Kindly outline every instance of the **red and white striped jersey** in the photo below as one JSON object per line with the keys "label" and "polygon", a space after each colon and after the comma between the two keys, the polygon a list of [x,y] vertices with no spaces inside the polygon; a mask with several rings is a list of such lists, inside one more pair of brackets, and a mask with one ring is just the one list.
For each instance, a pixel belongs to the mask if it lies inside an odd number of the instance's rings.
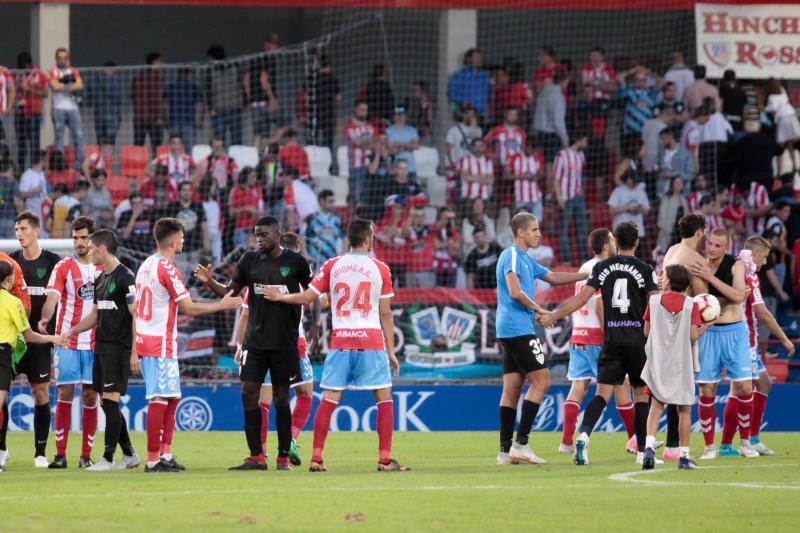
{"label": "red and white striped jersey", "polygon": [[526,155],[522,152],[512,155],[507,166],[509,172],[514,178],[514,193],[516,205],[525,204],[542,201],[542,193],[536,179],[542,172],[544,167],[540,154]]}
{"label": "red and white striped jersey", "polygon": [[471,153],[462,158],[460,165],[462,180],[462,198],[470,199],[477,198],[489,199],[492,191],[492,187],[481,183],[477,181],[473,182],[469,182],[463,179],[465,175],[494,176],[494,166],[492,160],[485,156],[476,156]]}
{"label": "red and white striped jersey", "polygon": [[369,350],[385,350],[385,344],[379,314],[379,303],[381,299],[394,297],[390,270],[386,264],[364,253],[349,253],[326,261],[311,283],[310,288],[320,295],[328,293],[333,316],[330,349]]}
{"label": "red and white striped jersey", "polygon": [[[307,357],[307,342],[305,338],[304,319],[305,306],[301,306],[301,313],[298,331],[298,355],[302,358]],[[243,299],[243,309],[249,309],[249,292],[248,287],[244,287],[240,295]]]}
{"label": "red and white striped jersey", "polygon": [[[739,196],[743,207],[752,210],[760,209],[766,206],[770,203],[769,196],[766,188],[760,183],[753,181],[750,185],[749,193],[745,196],[739,192],[736,184],[731,186],[730,193],[733,202]],[[764,217],[758,217],[746,216],[745,224],[748,234],[763,233],[765,220]]]}
{"label": "red and white striped jersey", "polygon": [[114,170],[109,168],[109,165],[99,151],[97,152],[93,152],[87,157],[89,171],[90,173],[97,169],[102,169],[106,170],[109,176],[112,172]]}
{"label": "red and white striped jersey", "polygon": [[[572,318],[573,324],[571,341],[573,344],[588,345],[603,345],[604,339],[604,332],[600,325],[599,318],[597,315],[597,300],[601,298],[601,294],[598,289],[583,307],[573,313]],[[591,273],[595,265],[600,261],[600,257],[595,257],[584,263],[580,268],[579,272]],[[581,292],[586,284],[586,280],[575,283],[575,294]]]}
{"label": "red and white striped jersey", "polygon": [[367,138],[374,138],[376,133],[374,126],[370,123],[351,118],[344,128],[344,135],[349,147],[349,159],[351,168],[361,168],[369,166],[369,157],[371,153],[371,149],[367,148],[360,148],[354,144],[356,140]]}
{"label": "red and white striped jersey", "polygon": [[725,225],[722,217],[718,214],[713,214],[705,216],[706,220],[707,228],[706,228],[709,233],[717,229],[725,229]]}
{"label": "red and white striped jersey", "polygon": [[[52,105],[54,109],[65,110],[77,110],[78,106],[76,98],[72,93],[67,90],[52,91],[52,93]],[[70,75],[75,81],[80,77],[79,72],[72,65],[62,68],[55,66],[49,71],[49,79],[61,81],[65,76]]]}
{"label": "red and white striped jersey", "polygon": [[[596,67],[588,63],[581,66],[580,71],[582,85],[592,83],[596,80],[603,82],[608,82],[616,79],[616,71],[611,65],[604,63],[597,67]],[[595,98],[602,98],[607,96],[601,89],[597,88],[595,92]]]}
{"label": "red and white striped jersey", "polygon": [[157,157],[155,163],[156,166],[166,166],[168,169],[168,174],[173,185],[178,188],[181,182],[191,179],[191,174],[195,169],[195,164],[189,155],[185,154],[181,154],[177,157],[170,153],[167,154],[163,154]]}
{"label": "red and white striped jersey", "polygon": [[521,128],[517,126],[508,126],[503,123],[491,129],[484,139],[485,144],[493,149],[497,160],[501,167],[505,167],[512,155],[522,152],[525,145],[527,137],[525,131]]}
{"label": "red and white striped jersey", "polygon": [[700,202],[704,195],[705,196],[704,192],[700,191],[689,193],[686,197],[688,209],[689,213],[695,213],[699,212],[700,208]]}
{"label": "red and white striped jersey", "polygon": [[8,113],[11,104],[10,99],[10,89],[15,86],[14,78],[11,72],[7,68],[0,66],[0,113]]}
{"label": "red and white striped jersey", "polygon": [[581,194],[582,192],[582,174],[585,163],[585,157],[583,152],[573,150],[567,147],[559,151],[554,161],[554,175],[557,186],[561,194],[561,199],[565,201]]}
{"label": "red and white striped jersey", "polygon": [[757,348],[758,340],[758,330],[757,319],[755,313],[755,306],[764,304],[760,288],[760,282],[757,271],[746,276],[746,286],[748,290],[748,295],[742,305],[749,332],[749,346],[752,348]]}
{"label": "red and white striped jersey", "polygon": [[[91,313],[94,297],[94,283],[102,268],[90,263],[86,264],[80,263],[73,254],[62,259],[55,265],[45,290],[46,294],[55,294],[59,296],[57,313],[55,334],[60,335],[67,332],[71,328],[76,326],[80,321]],[[94,350],[95,329],[93,328],[71,338],[68,343],[67,348],[74,350]]]}
{"label": "red and white striped jersey", "polygon": [[136,349],[139,356],[175,358],[177,354],[177,324],[178,302],[190,296],[184,285],[181,274],[167,258],[159,254],[154,254],[147,258],[138,270],[136,277],[135,317],[136,323]]}

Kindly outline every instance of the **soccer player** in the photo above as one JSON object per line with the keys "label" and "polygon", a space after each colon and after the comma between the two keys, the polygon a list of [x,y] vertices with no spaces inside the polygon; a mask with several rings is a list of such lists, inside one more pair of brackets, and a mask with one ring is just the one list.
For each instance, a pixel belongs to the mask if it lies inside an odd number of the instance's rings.
{"label": "soccer player", "polygon": [[313,449],[309,471],[314,472],[326,471],[322,455],[332,415],[340,400],[345,389],[372,390],[377,404],[377,429],[379,444],[378,471],[405,471],[410,469],[398,463],[391,455],[394,418],[392,395],[392,373],[396,379],[399,374],[399,364],[394,352],[394,332],[391,305],[393,291],[390,270],[385,264],[370,256],[374,235],[371,222],[355,218],[348,227],[347,234],[350,247],[349,253],[328,260],[322,267],[306,291],[298,294],[280,293],[276,287],[268,288],[267,297],[271,300],[299,305],[307,305],[323,295],[329,295],[331,307],[334,311],[330,350],[326,358],[320,386],[325,392],[315,415]]}
{"label": "soccer player", "polygon": [[215,294],[223,294],[229,290],[238,295],[245,286],[248,290],[249,319],[241,354],[240,378],[242,382],[242,400],[244,411],[244,428],[250,455],[242,464],[231,468],[237,470],[265,470],[267,466],[261,439],[262,412],[259,403],[260,390],[268,372],[271,379],[276,413],[278,440],[277,470],[290,470],[289,459],[292,440],[292,416],[290,404],[290,386],[302,379],[301,366],[297,353],[301,310],[300,305],[273,301],[265,298],[270,287],[284,294],[299,293],[302,286],[308,287],[312,276],[309,264],[303,256],[280,246],[279,222],[276,217],[266,216],[256,221],[255,232],[258,249],[244,254],[237,265],[230,283],[226,286],[215,281],[205,267],[197,267],[196,274]]}
{"label": "soccer player", "polygon": [[237,308],[242,305],[242,299],[226,294],[220,301],[205,303],[193,302],[174,263],[175,255],[182,251],[184,236],[184,225],[176,218],[162,218],[156,221],[153,231],[157,249],[156,253],[148,257],[139,268],[135,281],[135,341],[130,357],[130,366],[133,374],[143,374],[148,402],[146,427],[148,452],[145,472],[177,472],[186,469],[172,457],[171,443],[175,427],[175,414],[181,396],[180,383],[180,372],[177,359],[177,311],[194,316]]}
{"label": "soccer player", "polygon": [[745,241],[744,248],[739,255],[739,259],[745,264],[746,272],[747,297],[745,303],[744,312],[749,332],[749,344],[754,392],[749,426],[740,423],[738,413],[739,408],[737,396],[729,395],[724,412],[723,433],[719,455],[738,455],[730,453],[733,437],[738,425],[741,439],[748,438],[750,444],[760,455],[771,456],[775,453],[760,441],[760,428],[762,424],[767,398],[771,388],[771,383],[758,348],[758,321],[763,321],[771,333],[777,337],[791,357],[795,351],[794,343],[790,340],[764,304],[761,294],[759,278],[757,272],[765,263],[771,249],[769,241],[759,236],[752,236]]}
{"label": "soccer player", "polygon": [[[567,377],[572,383],[564,406],[562,440],[558,452],[572,455],[574,451],[573,435],[576,428],[581,404],[592,381],[597,381],[597,362],[603,342],[603,330],[601,323],[602,304],[599,291],[583,306],[572,314],[572,333]],[[586,243],[595,255],[580,267],[579,272],[590,274],[595,264],[608,258],[616,253],[616,244],[612,232],[606,228],[592,230]],[[624,384],[615,388],[615,399],[618,413],[623,422],[629,437],[627,448],[635,453],[636,444],[633,432],[633,413],[634,405],[631,400],[629,384]],[[575,284],[575,294],[580,293],[586,283],[582,281]]]}
{"label": "soccer player", "polygon": [[[60,258],[57,254],[41,249],[39,243],[40,219],[31,211],[24,211],[15,218],[15,233],[22,249],[10,253],[10,257],[18,264],[24,278],[31,304],[30,308],[29,323],[37,325],[41,317],[41,311],[46,299],[45,288],[54,267]],[[31,394],[35,403],[33,420],[35,445],[34,464],[36,468],[45,468],[49,465],[46,456],[46,448],[51,422],[51,413],[49,401],[49,386],[52,362],[51,357],[52,344],[32,344],[17,366],[17,374],[25,373],[31,388]],[[3,427],[4,432],[7,428],[8,421],[6,417]],[[4,412],[7,418],[7,406],[4,406]]]}
{"label": "soccer player", "polygon": [[[543,279],[552,285],[568,284],[586,279],[588,274],[584,272],[572,273],[552,272],[541,266],[527,253],[529,249],[538,246],[541,236],[538,219],[532,214],[521,211],[511,219],[511,229],[515,238],[512,246],[502,252],[496,268],[498,304],[496,319],[496,336],[503,350],[503,390],[499,408],[500,430],[500,450],[497,456],[497,464],[514,464],[518,463],[545,464],[545,460],[534,453],[528,445],[529,435],[543,398],[550,385],[550,377],[541,344],[534,331],[534,311],[544,314],[548,313],[535,302],[535,280]],[[525,381],[530,385],[525,396],[516,441],[512,441],[519,400]]]}
{"label": "soccer player", "polygon": [[[89,245],[91,260],[101,271],[95,282],[94,301],[90,314],[69,330],[62,336],[62,343],[83,332],[95,328],[95,354],[93,364],[93,381],[92,386],[97,393],[102,395],[102,408],[106,419],[104,455],[99,461],[86,469],[89,471],[104,471],[139,467],[140,461],[134,450],[128,433],[127,422],[120,410],[119,402],[120,396],[126,394],[130,368],[130,355],[132,346],[135,287],[135,278],[132,271],[120,263],[116,256],[118,242],[114,233],[107,229],[100,229],[90,236]],[[123,451],[122,461],[115,466],[113,458],[118,443]]]}
{"label": "soccer player", "polygon": [[679,442],[680,450],[679,469],[697,469],[696,465],[689,455],[689,444],[691,433],[691,407],[695,401],[694,384],[695,360],[692,342],[697,340],[709,325],[704,324],[698,306],[687,293],[691,285],[691,275],[686,267],[677,264],[665,267],[664,293],[650,296],[644,316],[644,331],[648,338],[645,347],[647,358],[641,377],[647,385],[652,400],[647,421],[647,432],[643,462],[643,470],[652,470],[656,464],[655,453],[655,438],[665,403],[675,405],[679,414]]}
{"label": "soccer player", "polygon": [[539,318],[544,327],[550,327],[556,321],[586,304],[597,290],[601,291],[604,320],[604,345],[598,360],[597,389],[596,394],[587,406],[575,445],[574,461],[576,465],[585,465],[589,463],[588,451],[590,434],[603,412],[614,390],[614,386],[624,384],[626,373],[634,392],[634,425],[637,442],[637,462],[643,461],[648,411],[648,398],[641,375],[646,360],[643,318],[649,294],[657,292],[658,282],[654,269],[634,256],[639,243],[638,228],[634,222],[627,221],[620,224],[614,232],[618,254],[596,264],[583,290],[551,313]]}
{"label": "soccer player", "polygon": [[[663,263],[664,268],[671,265],[680,265],[689,268],[698,261],[704,261],[703,256],[699,253],[704,241],[707,222],[704,216],[700,214],[692,213],[683,216],[678,223],[678,228],[681,238],[680,242],[670,247],[665,255]],[[676,460],[680,459],[679,443],[678,412],[675,406],[668,405],[666,409],[667,417],[667,433],[666,446],[662,455],[662,459],[669,460]],[[696,295],[706,293],[709,285],[699,276],[692,276],[692,285],[689,290],[689,295]],[[662,276],[666,273],[664,269]]]}
{"label": "soccer player", "polygon": [[[749,334],[747,326],[743,320],[743,304],[746,296],[745,267],[743,263],[727,253],[731,238],[726,230],[714,230],[707,237],[705,247],[706,259],[692,264],[692,275],[702,277],[708,284],[708,293],[720,299],[721,312],[717,322],[698,341],[700,368],[695,380],[699,387],[698,415],[705,442],[705,450],[700,459],[705,460],[716,458],[718,454],[714,444],[716,424],[716,388],[722,377],[722,368],[726,369],[727,377],[731,382],[731,392],[737,399],[737,413],[740,425],[749,427],[752,408],[752,367],[749,346]],[[741,442],[738,452],[732,449],[724,448],[725,455],[742,455],[749,458],[758,457],[759,453],[750,446],[749,439]]]}
{"label": "soccer player", "polygon": [[[83,436],[79,468],[92,466],[91,454],[97,425],[97,393],[91,388],[94,344],[94,331],[88,330],[69,340],[65,347],[55,347],[54,354],[58,392],[55,426],[56,454],[50,468],[62,469],[67,467],[66,453],[71,422],[71,414],[75,385],[81,383],[83,404],[82,425]],[[90,217],[81,216],[72,221],[73,254],[60,260],[53,269],[46,290],[47,298],[41,312],[38,328],[40,333],[46,334],[48,324],[58,307],[55,334],[59,337],[76,325],[91,312],[94,295],[94,281],[101,270],[91,262],[89,254],[89,236],[94,231],[95,223]]]}
{"label": "soccer player", "polygon": [[[301,310],[301,316],[298,335],[298,355],[300,359],[301,375],[301,381],[290,386],[295,390],[296,399],[294,408],[292,412],[292,422],[291,426],[292,436],[289,459],[292,464],[299,466],[301,462],[296,443],[297,438],[309,419],[313,398],[313,369],[309,360],[307,350],[308,345],[303,324],[303,314]],[[259,402],[262,414],[261,429],[261,440],[264,453],[267,457],[267,440],[270,410],[273,398],[273,392],[269,371],[261,389]],[[242,315],[239,322],[237,333],[237,349],[235,360],[237,364],[241,364],[242,350],[242,345],[249,320],[249,299],[245,293]],[[281,235],[280,245],[296,253],[300,253],[299,237],[294,232],[287,232]],[[310,333],[312,340],[312,348],[316,344],[318,331],[317,326],[319,319],[319,305],[315,301],[312,305],[312,327]]]}
{"label": "soccer player", "polygon": [[[0,260],[0,407],[4,406],[9,392],[14,366],[24,352],[24,342],[20,351],[19,335],[23,335],[24,341],[34,343],[47,343],[58,342],[58,337],[50,335],[41,335],[32,331],[29,324],[26,313],[21,301],[10,292],[14,282],[14,268],[10,263]],[[4,423],[5,416],[0,409],[0,425]],[[1,473],[4,468],[4,463],[0,468]]]}

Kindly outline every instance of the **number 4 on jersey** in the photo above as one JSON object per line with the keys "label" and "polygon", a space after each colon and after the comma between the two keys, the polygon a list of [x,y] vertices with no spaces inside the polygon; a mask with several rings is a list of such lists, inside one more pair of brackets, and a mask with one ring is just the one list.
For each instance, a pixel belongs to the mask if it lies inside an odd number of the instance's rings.
{"label": "number 4 on jersey", "polygon": [[618,308],[622,314],[626,314],[631,304],[628,294],[628,278],[620,278],[615,281],[614,285],[611,302],[612,307]]}
{"label": "number 4 on jersey", "polygon": [[350,300],[351,289],[349,285],[343,282],[338,283],[333,287],[337,297],[336,310],[337,317],[349,317],[352,311],[360,311],[363,317],[368,316],[372,310],[372,306],[370,301],[371,287],[371,282],[365,281],[359,283],[352,302]]}

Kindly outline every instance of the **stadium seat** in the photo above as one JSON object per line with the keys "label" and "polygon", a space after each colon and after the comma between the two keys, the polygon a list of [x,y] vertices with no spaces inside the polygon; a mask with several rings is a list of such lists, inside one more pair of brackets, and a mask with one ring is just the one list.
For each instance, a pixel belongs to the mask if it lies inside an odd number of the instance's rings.
{"label": "stadium seat", "polygon": [[783,359],[769,359],[765,358],[764,361],[769,376],[777,383],[785,383],[787,380],[789,372],[789,365],[787,360]]}
{"label": "stadium seat", "polygon": [[204,160],[210,155],[212,151],[210,146],[206,144],[194,145],[191,152],[191,158],[195,164],[200,164]]}
{"label": "stadium seat", "polygon": [[335,204],[338,207],[347,206],[347,200],[349,189],[348,179],[346,177],[336,176],[329,176],[329,186],[324,188],[328,188],[334,192],[336,201]]}
{"label": "stadium seat", "polygon": [[169,145],[161,145],[156,148],[155,153],[155,157],[157,158],[163,155],[168,155],[170,151],[170,149]]}
{"label": "stadium seat", "polygon": [[228,152],[229,156],[235,160],[239,168],[241,169],[247,166],[256,167],[259,162],[258,150],[254,147],[241,145],[234,145],[229,148]]}
{"label": "stadium seat", "polygon": [[332,161],[332,155],[330,149],[327,147],[313,146],[304,146],[309,162],[309,171],[312,178],[322,177],[330,175],[330,169]]}
{"label": "stadium seat", "polygon": [[123,176],[137,178],[141,176],[149,163],[150,162],[148,149],[144,146],[130,145],[123,145],[120,150],[120,155],[121,167],[120,171]]}
{"label": "stadium seat", "polygon": [[117,205],[128,197],[130,193],[130,177],[112,175],[107,178],[106,187],[109,191],[111,195],[113,205]]}
{"label": "stadium seat", "polygon": [[337,157],[338,175],[342,177],[349,177],[349,161],[348,146],[341,146],[337,148]]}
{"label": "stadium seat", "polygon": [[84,159],[87,159],[93,154],[99,153],[100,149],[99,150],[99,145],[95,144],[87,144],[84,148]]}
{"label": "stadium seat", "polygon": [[447,200],[447,179],[443,176],[433,175],[425,178],[424,183],[425,192],[428,198],[429,205],[436,207],[440,207],[445,205]]}
{"label": "stadium seat", "polygon": [[437,176],[437,170],[439,163],[439,155],[437,150],[432,147],[421,147],[413,152],[415,160],[416,170],[417,177],[430,178]]}

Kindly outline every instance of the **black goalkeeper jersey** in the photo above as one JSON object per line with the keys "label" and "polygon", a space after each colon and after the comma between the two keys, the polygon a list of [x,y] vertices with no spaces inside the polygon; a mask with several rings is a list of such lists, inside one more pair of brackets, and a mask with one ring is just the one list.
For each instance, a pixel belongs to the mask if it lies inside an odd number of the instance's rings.
{"label": "black goalkeeper jersey", "polygon": [[643,329],[644,323],[643,318],[650,293],[658,290],[656,274],[652,267],[632,256],[620,256],[611,257],[596,264],[587,282],[588,285],[601,291],[604,315],[604,340],[606,344],[643,346],[646,341]]}
{"label": "black goalkeeper jersey", "polygon": [[133,304],[135,296],[135,276],[131,270],[120,263],[111,273],[101,272],[94,283],[94,302],[97,307],[98,316],[95,335],[96,343],[106,345],[115,345],[129,352],[132,345],[132,317],[127,306]]}
{"label": "black goalkeeper jersey", "polygon": [[21,249],[8,254],[17,262],[21,268],[31,301],[31,309],[29,320],[31,326],[35,331],[41,318],[41,312],[47,297],[45,290],[53,269],[60,260],[60,256],[48,250],[42,250],[40,256],[33,260],[29,260],[25,258]]}

